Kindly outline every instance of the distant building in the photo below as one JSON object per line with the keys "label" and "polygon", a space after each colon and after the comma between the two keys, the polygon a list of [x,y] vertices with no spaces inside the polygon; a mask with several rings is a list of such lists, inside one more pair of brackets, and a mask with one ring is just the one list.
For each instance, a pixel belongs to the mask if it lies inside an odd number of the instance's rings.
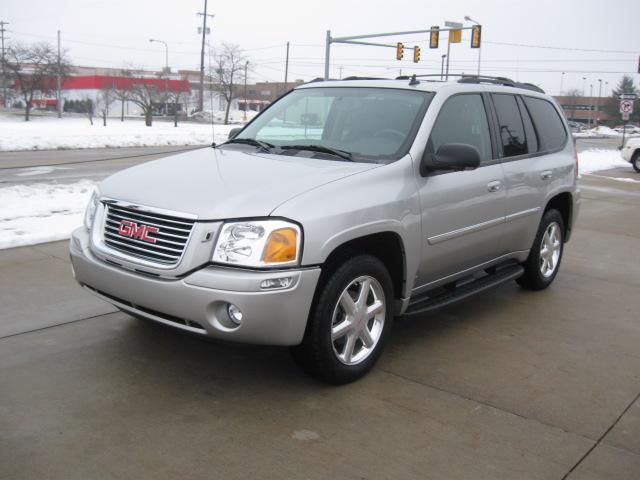
{"label": "distant building", "polygon": [[593,97],[571,96],[555,96],[554,98],[562,108],[568,120],[576,121],[581,123],[596,122],[596,116],[599,124],[619,121],[620,119],[610,115],[608,106],[612,100],[610,97]]}

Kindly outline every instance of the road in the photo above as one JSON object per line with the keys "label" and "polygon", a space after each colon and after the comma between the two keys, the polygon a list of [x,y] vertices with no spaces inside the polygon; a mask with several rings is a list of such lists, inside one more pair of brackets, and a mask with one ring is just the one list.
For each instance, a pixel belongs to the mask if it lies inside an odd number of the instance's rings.
{"label": "road", "polygon": [[375,369],[364,379],[348,386],[330,387],[300,374],[285,349],[213,343],[129,317],[80,289],[71,278],[66,241],[0,251],[0,479],[8,479],[242,479],[509,479],[630,480],[640,478],[640,263],[636,252],[640,236],[639,184],[613,178],[640,178],[628,169],[582,177],[583,207],[555,284],[544,292],[527,292],[510,283],[424,318],[398,320],[385,352]]}
{"label": "road", "polygon": [[66,150],[0,152],[0,184],[16,184],[49,181],[54,181],[62,183],[72,182],[82,179],[98,181],[114,173],[130,166],[164,157],[172,154],[197,148],[208,148],[208,146],[194,147],[148,147]]}

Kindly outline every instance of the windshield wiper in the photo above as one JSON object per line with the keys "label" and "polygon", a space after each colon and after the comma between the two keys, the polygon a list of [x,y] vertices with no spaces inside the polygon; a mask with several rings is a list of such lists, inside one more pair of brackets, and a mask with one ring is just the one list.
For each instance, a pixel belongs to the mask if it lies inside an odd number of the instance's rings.
{"label": "windshield wiper", "polygon": [[288,150],[302,150],[311,151],[330,154],[341,158],[349,161],[353,161],[351,153],[346,151],[323,146],[319,145],[314,145],[311,144],[307,145],[284,145],[277,148]]}
{"label": "windshield wiper", "polygon": [[270,152],[270,150],[276,146],[267,142],[262,141],[250,138],[236,138],[226,141],[221,145],[237,143],[238,144],[245,144],[255,146],[260,148],[266,152]]}

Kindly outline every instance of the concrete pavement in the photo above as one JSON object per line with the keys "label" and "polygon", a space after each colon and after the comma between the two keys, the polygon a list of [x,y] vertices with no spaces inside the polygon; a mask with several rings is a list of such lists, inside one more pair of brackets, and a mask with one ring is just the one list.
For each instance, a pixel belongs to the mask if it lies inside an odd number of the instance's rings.
{"label": "concrete pavement", "polygon": [[64,242],[0,251],[0,447],[0,479],[290,479],[626,479],[640,479],[640,262],[637,253],[640,236],[640,190],[637,184],[611,178],[640,179],[634,172],[610,171],[582,178],[583,204],[580,219],[555,284],[545,292],[525,292],[510,283],[423,319],[398,319],[391,339],[377,367],[364,380],[342,387],[325,386],[299,373],[285,349],[231,345],[209,342],[127,316],[81,290],[72,280]]}

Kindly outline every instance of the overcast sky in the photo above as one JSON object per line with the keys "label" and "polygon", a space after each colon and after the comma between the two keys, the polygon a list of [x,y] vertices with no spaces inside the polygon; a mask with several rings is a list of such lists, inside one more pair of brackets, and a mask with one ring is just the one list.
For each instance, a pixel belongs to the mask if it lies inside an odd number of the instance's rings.
{"label": "overcast sky", "polygon": [[[489,75],[501,75],[538,84],[551,93],[558,94],[564,70],[563,90],[583,87],[584,76],[587,96],[591,83],[597,95],[599,79],[609,82],[609,91],[624,73],[632,74],[637,84],[640,78],[636,72],[640,50],[640,0],[540,0],[532,1],[470,0],[424,1],[336,0],[306,1],[274,0],[210,1],[208,11],[214,15],[210,40],[212,48],[222,42],[240,44],[253,66],[249,81],[283,81],[284,75],[285,43],[291,42],[289,79],[322,77],[326,29],[338,36],[422,29],[452,21],[463,21],[466,14],[483,24],[482,72]],[[0,20],[7,21],[10,39],[25,42],[54,41],[58,29],[62,31],[62,42],[73,63],[78,65],[120,67],[126,64],[158,69],[164,65],[164,48],[159,44],[149,44],[148,38],[164,39],[169,45],[169,63],[172,69],[198,69],[200,44],[197,28],[202,22],[195,12],[202,11],[205,0],[0,0]],[[426,36],[415,35],[389,38],[383,41],[390,43],[401,41],[407,46],[422,46],[422,61],[416,66],[409,51],[402,62],[396,61],[394,49],[337,45],[332,48],[332,77],[355,75],[391,76],[399,73],[440,73],[441,54],[446,53],[446,40],[442,34],[440,50],[429,50]],[[468,33],[461,44],[452,45],[450,70],[454,73],[476,73],[477,51],[469,49]]]}

